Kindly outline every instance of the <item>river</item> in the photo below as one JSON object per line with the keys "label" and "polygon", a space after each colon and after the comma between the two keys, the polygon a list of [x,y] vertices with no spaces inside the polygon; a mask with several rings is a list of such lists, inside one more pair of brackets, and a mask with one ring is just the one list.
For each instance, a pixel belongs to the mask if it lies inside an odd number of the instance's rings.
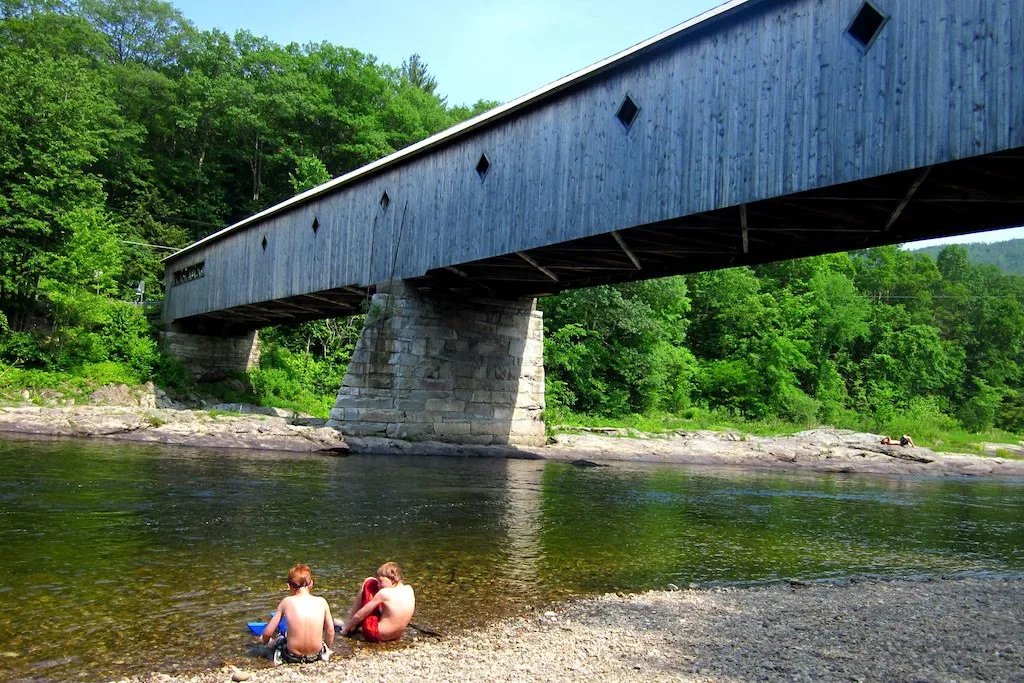
{"label": "river", "polygon": [[[297,561],[310,563],[316,580],[315,593],[327,597],[336,616],[343,617],[359,582],[386,559],[402,563],[419,599],[415,623],[442,631],[460,630],[574,596],[695,584],[749,584],[783,579],[838,580],[857,576],[1024,575],[1024,481],[823,475],[627,464],[582,469],[563,462],[441,457],[325,456],[130,445],[115,442],[38,440],[4,437],[0,449],[0,680],[105,680],[150,671],[183,672],[231,662],[257,667],[243,622],[265,618],[285,594],[286,570]],[[351,644],[341,640],[334,649],[342,657]]]}

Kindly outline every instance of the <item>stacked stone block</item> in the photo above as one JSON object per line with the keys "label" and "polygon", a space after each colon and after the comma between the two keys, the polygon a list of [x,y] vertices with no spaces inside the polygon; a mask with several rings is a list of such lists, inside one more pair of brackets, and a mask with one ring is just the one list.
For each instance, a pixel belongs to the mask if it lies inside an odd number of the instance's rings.
{"label": "stacked stone block", "polygon": [[256,330],[240,336],[226,337],[202,335],[170,330],[161,333],[161,345],[169,353],[179,359],[193,376],[201,378],[229,374],[244,373],[259,363],[260,353],[258,334]]}
{"label": "stacked stone block", "polygon": [[540,445],[544,444],[544,386],[542,313],[536,310],[535,300],[449,299],[427,297],[400,282],[378,288],[328,423],[350,436],[372,436],[481,445]]}

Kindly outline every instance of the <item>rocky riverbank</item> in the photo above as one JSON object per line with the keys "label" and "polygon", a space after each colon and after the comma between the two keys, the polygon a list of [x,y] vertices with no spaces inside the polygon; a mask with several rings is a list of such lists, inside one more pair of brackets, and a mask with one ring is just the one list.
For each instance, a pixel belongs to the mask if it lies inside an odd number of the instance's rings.
{"label": "rocky riverbank", "polygon": [[619,461],[811,470],[821,472],[847,472],[1024,477],[1024,459],[977,456],[936,452],[926,448],[908,448],[879,444],[879,435],[823,428],[780,437],[759,437],[732,432],[686,431],[655,435],[626,430],[604,429],[558,434],[544,447],[465,446],[432,442],[411,442],[392,439],[344,437],[319,419],[293,415],[285,411],[242,404],[222,404],[207,410],[110,405],[18,406],[0,408],[0,431],[48,436],[102,438],[197,447],[259,449],[337,454],[380,454],[480,456],[569,460],[585,465],[592,461]]}
{"label": "rocky riverbank", "polygon": [[714,681],[792,680],[804,681],[922,680],[937,681],[1018,681],[1024,679],[1024,581],[961,579],[925,581],[857,581],[843,585],[788,583],[757,588],[667,591],[632,595],[610,595],[574,602],[489,626],[478,633],[414,641],[404,647],[358,644],[353,656],[309,665],[268,668],[263,662],[238,660],[218,670],[178,678],[158,673],[133,680],[137,683],[221,683],[234,678],[268,683],[302,681],[321,683],[376,681]]}
{"label": "rocky riverbank", "polygon": [[1024,459],[980,456],[935,452],[930,449],[880,445],[879,435],[832,429],[817,429],[779,437],[759,437],[730,432],[695,431],[653,435],[627,430],[597,430],[557,435],[547,447],[464,446],[431,442],[411,442],[391,439],[344,437],[319,419],[297,416],[277,409],[227,403],[210,410],[117,406],[69,405],[56,407],[18,406],[0,408],[0,431],[48,436],[103,438],[198,447],[257,449],[326,453],[335,455],[380,454],[480,456],[569,460],[585,465],[592,461],[618,461],[811,470],[819,472],[845,472],[1024,477]]}

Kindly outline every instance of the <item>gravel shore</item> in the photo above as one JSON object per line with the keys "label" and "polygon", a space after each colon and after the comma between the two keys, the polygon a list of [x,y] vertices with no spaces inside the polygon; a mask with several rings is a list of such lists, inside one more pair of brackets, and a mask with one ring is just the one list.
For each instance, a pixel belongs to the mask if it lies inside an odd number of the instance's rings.
{"label": "gravel shore", "polygon": [[925,581],[859,580],[842,585],[789,583],[753,588],[702,589],[605,596],[565,604],[548,611],[494,624],[478,633],[439,639],[419,639],[405,647],[358,644],[353,656],[310,665],[263,668],[255,661],[241,671],[228,667],[184,678],[155,673],[134,681],[190,683],[218,683],[236,678],[263,682],[286,681],[338,682],[351,681],[750,681],[771,680],[830,681],[892,680],[907,681],[1024,681],[1024,580],[941,579]]}

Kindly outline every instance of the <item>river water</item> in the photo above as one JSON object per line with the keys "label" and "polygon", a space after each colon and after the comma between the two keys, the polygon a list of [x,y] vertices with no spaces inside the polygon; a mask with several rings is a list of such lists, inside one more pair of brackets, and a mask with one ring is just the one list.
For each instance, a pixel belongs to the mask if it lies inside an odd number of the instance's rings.
{"label": "river water", "polygon": [[[387,559],[402,563],[419,599],[415,623],[448,633],[574,596],[692,584],[748,584],[790,578],[826,580],[855,576],[1024,575],[1024,481],[821,475],[625,464],[583,469],[559,462],[473,458],[329,456],[190,449],[99,441],[54,441],[4,438],[0,448],[0,680],[104,680],[148,671],[183,672],[230,662],[257,667],[243,622],[263,619],[285,594],[285,572],[297,561],[312,565],[317,593],[327,597],[336,616],[343,617],[360,580]],[[351,642],[336,642],[335,651],[343,657]]]}

